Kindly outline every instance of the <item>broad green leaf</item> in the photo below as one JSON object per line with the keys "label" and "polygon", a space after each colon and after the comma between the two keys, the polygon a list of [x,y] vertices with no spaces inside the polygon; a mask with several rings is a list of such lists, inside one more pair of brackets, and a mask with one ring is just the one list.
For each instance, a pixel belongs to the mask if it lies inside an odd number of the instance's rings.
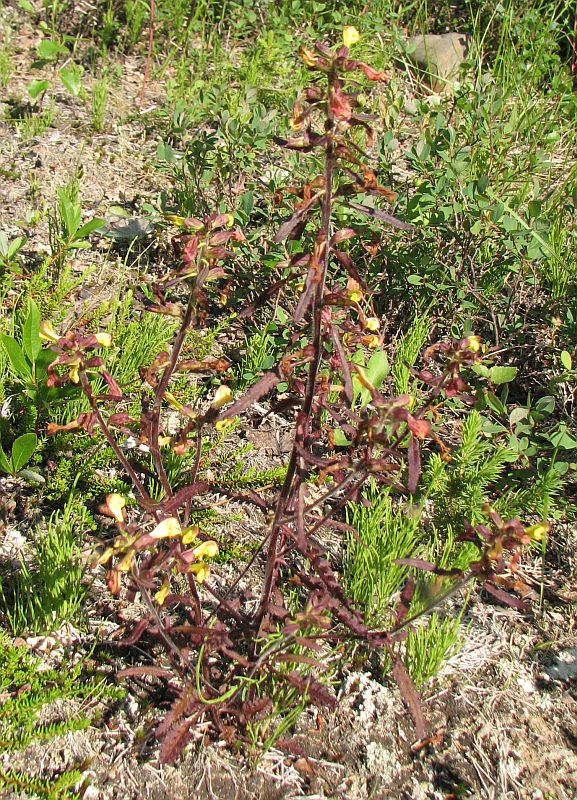
{"label": "broad green leaf", "polygon": [[40,311],[35,301],[30,299],[28,314],[23,328],[22,341],[24,351],[30,362],[34,364],[41,349],[40,328]]}
{"label": "broad green leaf", "polygon": [[481,377],[485,378],[489,378],[490,372],[488,367],[483,364],[477,364],[472,366],[472,371]]}
{"label": "broad green leaf", "polygon": [[554,412],[555,406],[555,397],[551,396],[544,396],[538,400],[535,404],[535,410],[539,413],[544,415],[548,415]]}
{"label": "broad green leaf", "polygon": [[514,367],[495,366],[490,368],[489,373],[489,379],[494,385],[499,385],[513,381],[518,373],[518,369]]}
{"label": "broad green leaf", "polygon": [[37,54],[41,59],[49,61],[57,59],[59,55],[68,54],[68,49],[58,42],[50,39],[43,39],[38,45],[36,49]]}
{"label": "broad green leaf", "polygon": [[106,220],[98,218],[95,218],[90,221],[78,229],[75,235],[74,239],[79,239],[84,238],[94,231],[100,228],[106,224]]}
{"label": "broad green leaf", "polygon": [[60,78],[66,89],[74,96],[78,96],[82,88],[82,70],[79,65],[72,63],[61,68],[59,72]]}
{"label": "broad green leaf", "polygon": [[32,377],[31,367],[26,359],[21,347],[15,339],[5,334],[0,334],[0,339],[6,351],[12,367],[17,376],[24,381],[30,381]]}
{"label": "broad green leaf", "polygon": [[380,389],[383,382],[389,373],[390,369],[389,361],[385,352],[383,351],[376,351],[371,356],[368,362],[366,371],[369,379],[376,389]]}
{"label": "broad green leaf", "polygon": [[337,446],[347,446],[351,444],[351,442],[340,429],[334,430],[334,444]]}
{"label": "broad green leaf", "polygon": [[19,437],[14,441],[12,449],[12,466],[15,473],[22,469],[31,458],[37,445],[37,436],[33,433],[27,433]]}
{"label": "broad green leaf", "polygon": [[3,231],[0,231],[0,257],[8,257],[9,253],[9,246],[7,234]]}
{"label": "broad green leaf", "polygon": [[571,355],[568,351],[564,350],[560,353],[560,359],[561,363],[565,370],[569,371],[572,370],[572,359]]}
{"label": "broad green leaf", "polygon": [[27,87],[28,93],[32,99],[35,99],[49,88],[50,83],[46,80],[34,80],[29,83]]}
{"label": "broad green leaf", "polygon": [[[375,389],[379,390],[384,380],[389,373],[390,367],[387,355],[382,351],[377,351],[371,355],[365,371],[368,379]],[[362,387],[360,392],[361,402],[361,407],[366,407],[371,400],[371,394],[368,389]]]}
{"label": "broad green leaf", "polygon": [[12,474],[12,465],[10,461],[6,455],[0,443],[0,471],[8,474]]}

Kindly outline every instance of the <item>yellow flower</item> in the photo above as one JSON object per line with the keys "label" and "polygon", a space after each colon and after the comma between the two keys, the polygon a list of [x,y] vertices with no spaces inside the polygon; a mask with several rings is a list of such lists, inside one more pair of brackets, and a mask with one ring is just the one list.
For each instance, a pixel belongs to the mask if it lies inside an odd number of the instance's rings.
{"label": "yellow flower", "polygon": [[306,66],[310,68],[314,68],[318,62],[318,57],[311,51],[301,46],[300,53],[302,58]]}
{"label": "yellow flower", "polygon": [[357,29],[353,26],[346,26],[343,28],[343,32],[342,36],[345,47],[349,48],[356,43],[360,39],[360,35]]}
{"label": "yellow flower", "polygon": [[217,390],[212,404],[212,408],[218,409],[225,405],[231,401],[233,397],[232,393],[229,387],[225,385],[221,385]]}
{"label": "yellow flower", "polygon": [[210,558],[215,557],[218,553],[218,544],[214,541],[209,540],[201,543],[193,550],[195,557],[200,559],[205,558]]}
{"label": "yellow flower", "polygon": [[124,508],[126,505],[126,499],[117,493],[107,495],[106,500],[106,506],[116,521],[120,523],[124,521]]}
{"label": "yellow flower", "polygon": [[40,324],[40,330],[39,334],[41,339],[54,343],[55,343],[59,340],[59,336],[56,333],[52,325],[49,321],[42,321]]}
{"label": "yellow flower", "polygon": [[222,420],[217,421],[214,427],[217,432],[223,432],[228,430],[234,426],[238,420],[235,416],[231,418],[226,418]]}
{"label": "yellow flower", "polygon": [[374,332],[378,331],[380,327],[380,320],[376,317],[370,317],[365,320],[365,329]]}
{"label": "yellow flower", "polygon": [[359,303],[361,301],[362,297],[362,292],[356,289],[348,291],[348,298],[351,302],[355,303]]}
{"label": "yellow flower", "polygon": [[189,568],[189,572],[194,574],[198,583],[203,583],[209,574],[209,566],[204,562],[197,562],[192,564]]}
{"label": "yellow flower", "polygon": [[371,334],[363,337],[363,342],[367,348],[372,349],[376,349],[380,344],[380,338],[375,334]]}
{"label": "yellow flower", "polygon": [[182,532],[182,538],[181,540],[183,545],[187,545],[195,541],[198,536],[199,532],[199,528],[196,526],[191,526],[193,527],[185,528]]}
{"label": "yellow flower", "polygon": [[172,516],[161,521],[150,534],[153,539],[160,539],[173,537],[181,535],[182,530],[179,521]]}
{"label": "yellow flower", "polygon": [[69,375],[68,375],[71,382],[75,384],[79,384],[80,380],[79,375],[79,369],[77,365],[73,365],[70,369],[69,371]]}
{"label": "yellow flower", "polygon": [[161,607],[170,591],[170,586],[168,582],[167,582],[156,592],[154,596],[156,601]]}
{"label": "yellow flower", "polygon": [[101,332],[95,334],[95,339],[101,346],[106,347],[110,347],[112,341],[112,337],[109,333]]}
{"label": "yellow flower", "polygon": [[532,540],[540,542],[547,534],[549,530],[549,526],[545,523],[539,523],[525,528],[525,532]]}
{"label": "yellow flower", "polygon": [[467,345],[470,350],[475,353],[481,349],[481,337],[476,335],[472,335],[467,338]]}

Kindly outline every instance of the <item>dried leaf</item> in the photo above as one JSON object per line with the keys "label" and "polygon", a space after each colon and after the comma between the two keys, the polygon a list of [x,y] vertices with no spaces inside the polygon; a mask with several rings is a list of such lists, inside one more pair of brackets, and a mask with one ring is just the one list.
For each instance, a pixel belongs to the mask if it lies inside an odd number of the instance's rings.
{"label": "dried leaf", "polygon": [[298,225],[305,221],[308,214],[314,205],[317,203],[324,193],[324,191],[316,193],[307,201],[297,208],[291,216],[282,223],[274,237],[273,241],[278,244],[290,236],[294,232]]}
{"label": "dried leaf", "polygon": [[377,219],[390,225],[393,227],[404,230],[414,230],[416,226],[405,222],[379,209],[369,207],[356,203],[349,202],[349,207],[373,219]]}
{"label": "dried leaf", "polygon": [[426,733],[424,720],[420,698],[414,684],[409,675],[404,663],[398,656],[393,656],[393,677],[399,688],[401,695],[409,710],[413,719],[415,725],[416,739],[420,740],[424,738]]}

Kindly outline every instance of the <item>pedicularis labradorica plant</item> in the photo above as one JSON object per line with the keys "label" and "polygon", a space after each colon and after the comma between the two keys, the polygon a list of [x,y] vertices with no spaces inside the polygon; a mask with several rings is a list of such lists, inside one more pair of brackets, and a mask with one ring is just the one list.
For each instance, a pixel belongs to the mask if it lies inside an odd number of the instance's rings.
{"label": "pedicularis labradorica plant", "polygon": [[[129,509],[120,495],[109,495],[101,509],[115,520],[119,535],[97,560],[107,566],[109,587],[115,595],[126,589],[129,600],[139,594],[147,610],[127,634],[125,643],[155,640],[164,648],[166,660],[148,665],[127,669],[124,674],[150,674],[164,681],[174,703],[156,731],[164,761],[175,760],[201,721],[212,723],[213,734],[229,741],[246,739],[259,718],[276,710],[282,692],[297,705],[304,697],[319,705],[336,705],[326,673],[332,645],[353,640],[387,652],[395,679],[415,721],[417,737],[425,735],[419,700],[398,650],[408,630],[412,579],[396,601],[393,597],[390,628],[374,630],[346,592],[336,564],[321,543],[326,529],[348,530],[343,509],[356,500],[368,478],[405,500],[418,493],[423,447],[431,445],[450,457],[436,431],[446,398],[472,399],[464,374],[480,360],[481,345],[477,336],[435,344],[425,352],[423,369],[413,372],[422,387],[421,396],[389,396],[371,381],[358,356],[383,348],[379,320],[371,310],[370,293],[347,250],[347,242],[360,235],[353,227],[336,228],[333,222],[344,208],[407,231],[412,227],[378,207],[377,201],[393,202],[394,194],[380,185],[360,144],[363,135],[371,142],[373,118],[361,111],[356,92],[357,78],[383,82],[386,76],[349,55],[359,33],[347,27],[343,46],[332,49],[321,43],[301,54],[314,79],[294,108],[291,137],[277,142],[284,148],[320,157],[323,169],[300,188],[290,187],[286,194],[296,198],[295,207],[276,233],[276,243],[289,239],[303,247],[291,246],[283,277],[240,314],[244,319],[282,290],[293,299],[290,342],[278,363],[238,398],[223,384],[205,407],[180,401],[171,388],[172,379],[187,372],[224,373],[229,365],[224,357],[193,361],[182,357],[188,330],[203,323],[213,282],[232,277],[233,246],[241,246],[244,238],[228,214],[176,220],[182,228],[182,258],[176,270],[150,287],[147,308],[181,320],[170,351],[161,353],[144,372],[140,418],[129,415],[124,394],[93,350],[110,346],[108,334],[57,336],[52,348],[59,354],[48,369],[48,384],[55,387],[69,380],[83,388],[91,409],[64,428],[102,432],[133,485],[138,509]],[[234,492],[202,474],[203,444],[213,430],[224,431],[255,402],[273,394],[280,383],[288,388],[279,400],[295,414],[294,438],[283,485],[277,493]],[[463,538],[476,544],[479,557],[465,570],[444,570],[416,557],[404,565],[437,573],[442,589],[431,606],[474,579],[501,599],[513,603],[514,571],[520,550],[543,531],[504,521],[488,508],[488,525],[463,528]],[[190,522],[192,513],[210,507],[214,491],[256,505],[268,527],[253,557],[233,575],[210,566],[218,546]],[[155,501],[140,470],[127,456],[121,441],[130,434],[150,450],[149,466],[164,494]],[[187,486],[173,489],[165,466],[168,455],[187,457],[194,453]],[[99,374],[109,388],[106,395],[95,396],[91,376]],[[359,196],[375,198],[371,205],[354,200]]]}

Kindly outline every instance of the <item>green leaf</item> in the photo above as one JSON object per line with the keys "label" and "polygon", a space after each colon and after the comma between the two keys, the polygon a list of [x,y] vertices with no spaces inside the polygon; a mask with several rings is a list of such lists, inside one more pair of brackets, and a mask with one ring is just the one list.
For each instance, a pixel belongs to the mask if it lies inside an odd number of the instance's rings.
{"label": "green leaf", "polygon": [[[375,389],[379,390],[384,380],[389,373],[390,369],[389,361],[385,352],[381,351],[376,351],[371,355],[365,371],[368,379]],[[369,403],[371,399],[371,393],[363,386],[360,391],[361,403],[362,408],[366,407]],[[355,385],[355,381],[353,377],[353,385]],[[363,385],[358,382],[361,387]]]}
{"label": "green leaf", "polygon": [[572,370],[572,359],[571,355],[568,351],[564,350],[560,353],[560,359],[561,363],[565,370],[569,371]]}
{"label": "green leaf", "polygon": [[32,456],[37,445],[37,436],[33,433],[27,433],[19,437],[14,441],[12,449],[12,461],[13,471],[17,472],[25,466]]}
{"label": "green leaf", "polygon": [[78,96],[82,88],[82,70],[80,66],[74,63],[71,63],[61,68],[59,72],[60,79],[67,90],[74,96]]}
{"label": "green leaf", "polygon": [[106,220],[98,218],[95,218],[90,221],[78,229],[74,237],[75,239],[79,239],[87,237],[91,233],[106,224]]}
{"label": "green leaf", "polygon": [[6,351],[13,370],[20,379],[24,381],[29,381],[33,378],[31,368],[25,357],[21,347],[15,339],[5,334],[0,334],[0,339]]}
{"label": "green leaf", "polygon": [[485,402],[488,407],[496,413],[500,415],[506,415],[507,411],[506,407],[504,405],[499,398],[497,398],[494,394],[490,392],[486,392],[484,396]]}
{"label": "green leaf", "polygon": [[545,396],[536,401],[534,408],[540,414],[546,415],[550,415],[554,411],[555,407],[555,397],[551,396]]}
{"label": "green leaf", "polygon": [[28,93],[32,99],[36,99],[40,95],[48,89],[50,84],[48,80],[34,80],[29,83],[27,87]]}
{"label": "green leaf", "polygon": [[22,341],[24,351],[30,362],[34,364],[41,349],[40,328],[40,312],[38,306],[35,301],[31,299],[29,305],[28,315],[24,324],[23,330]]}
{"label": "green leaf", "polygon": [[69,198],[62,192],[59,192],[59,208],[60,214],[65,225],[67,234],[69,239],[73,239],[77,232],[80,224],[81,216],[81,210],[80,205],[71,202]]}
{"label": "green leaf", "polygon": [[43,39],[38,45],[36,49],[37,54],[42,60],[51,61],[57,59],[59,55],[66,54],[68,53],[68,49],[58,42],[50,39]]}
{"label": "green leaf", "polygon": [[13,473],[12,466],[10,461],[6,455],[0,443],[0,471],[9,474]]}
{"label": "green leaf", "polygon": [[495,366],[490,368],[489,373],[489,379],[494,385],[499,385],[513,381],[517,375],[518,371],[517,367],[511,367]]}
{"label": "green leaf", "polygon": [[340,429],[334,430],[334,444],[337,446],[347,446],[351,444],[351,442]]}

